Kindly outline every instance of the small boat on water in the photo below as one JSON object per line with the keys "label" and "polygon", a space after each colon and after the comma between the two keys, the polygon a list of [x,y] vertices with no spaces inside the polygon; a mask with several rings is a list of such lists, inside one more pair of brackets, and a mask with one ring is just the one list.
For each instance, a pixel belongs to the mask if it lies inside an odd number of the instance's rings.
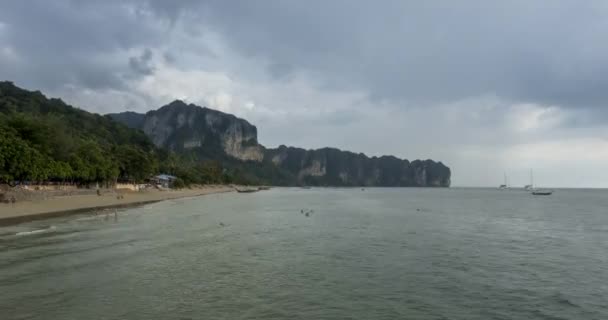
{"label": "small boat on water", "polygon": [[530,184],[525,185],[524,188],[525,191],[532,191],[534,190],[533,179],[533,172],[531,168],[530,173]]}
{"label": "small boat on water", "polygon": [[509,189],[507,176],[505,172],[504,177],[504,184],[502,184],[497,188],[500,190],[504,190]]}
{"label": "small boat on water", "polygon": [[533,190],[532,193],[532,195],[541,196],[547,196],[552,194],[554,192],[551,190]]}
{"label": "small boat on water", "polygon": [[246,189],[237,189],[235,190],[239,193],[253,193],[259,191],[259,189],[255,188],[250,188]]}
{"label": "small boat on water", "polygon": [[526,190],[531,191],[531,194],[537,196],[547,196],[552,195],[553,191],[554,190],[550,190],[536,189],[534,186],[534,181],[533,172],[531,169],[530,174],[531,184],[527,186],[526,185]]}

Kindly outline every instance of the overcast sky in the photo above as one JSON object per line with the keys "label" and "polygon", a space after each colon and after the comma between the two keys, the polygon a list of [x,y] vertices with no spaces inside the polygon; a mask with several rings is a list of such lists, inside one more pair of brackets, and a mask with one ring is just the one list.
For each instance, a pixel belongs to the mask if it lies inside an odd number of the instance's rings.
{"label": "overcast sky", "polygon": [[451,166],[454,186],[495,186],[501,183],[505,171],[514,185],[526,185],[531,167],[539,185],[558,187],[608,187],[608,2],[604,0],[416,1],[357,1],[353,0],[309,1],[129,1],[25,0],[0,2],[0,78],[29,89],[37,89],[84,109],[100,113],[119,112],[125,110],[144,112],[178,99],[232,113],[257,125],[261,144],[272,147],[282,144],[311,148],[332,146],[373,155],[392,154],[409,160],[432,158]]}

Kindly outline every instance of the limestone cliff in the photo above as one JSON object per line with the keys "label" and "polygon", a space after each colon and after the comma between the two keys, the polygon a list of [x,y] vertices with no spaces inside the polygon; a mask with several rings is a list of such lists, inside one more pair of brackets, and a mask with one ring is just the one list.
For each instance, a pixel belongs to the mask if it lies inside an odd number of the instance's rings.
{"label": "limestone cliff", "polygon": [[257,128],[246,121],[229,114],[207,108],[203,108],[177,100],[157,110],[146,113],[141,121],[131,113],[126,118],[125,113],[109,115],[115,119],[142,130],[153,141],[156,146],[177,152],[182,152],[187,150],[198,151],[205,153],[221,152],[240,160],[248,160],[261,161],[263,157],[263,150],[257,141]]}
{"label": "limestone cliff", "polygon": [[418,160],[411,162],[390,156],[372,157],[332,148],[326,148],[315,150],[306,150],[298,148],[281,146],[276,149],[267,149],[266,155],[274,164],[296,175],[299,183],[307,185],[371,186],[410,186],[433,187],[450,187],[450,169],[441,163],[430,160],[422,161]]}
{"label": "limestone cliff", "polygon": [[254,163],[253,168],[257,175],[269,175],[269,177],[260,177],[262,181],[273,182],[280,178],[281,184],[294,185],[360,186],[400,186],[449,187],[451,173],[449,168],[441,163],[430,160],[409,162],[392,156],[372,157],[332,148],[312,150],[281,146],[275,149],[266,149],[257,142],[257,128],[245,120],[231,115],[207,108],[203,108],[177,100],[157,110],[141,115],[130,113],[112,114],[111,117],[128,125],[140,129],[159,147],[168,149],[178,153],[188,152],[207,159],[235,159]]}

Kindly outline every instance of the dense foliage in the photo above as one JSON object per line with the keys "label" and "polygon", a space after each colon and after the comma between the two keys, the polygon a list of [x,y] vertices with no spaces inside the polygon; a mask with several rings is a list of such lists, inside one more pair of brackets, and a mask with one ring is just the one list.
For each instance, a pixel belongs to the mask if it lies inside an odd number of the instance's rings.
{"label": "dense foliage", "polygon": [[39,92],[33,92],[21,89],[8,82],[0,82],[0,183],[41,182],[54,182],[84,184],[97,183],[109,184],[118,181],[142,182],[158,172],[167,172],[178,176],[185,184],[196,183],[224,183],[236,180],[245,183],[249,181],[240,177],[234,178],[217,162],[202,162],[157,149],[141,131],[130,128],[105,116],[91,113],[70,106],[59,99],[48,99]]}
{"label": "dense foliage", "polygon": [[10,183],[24,181],[44,181],[84,183],[101,182],[113,182],[119,179],[141,181],[157,171],[158,163],[155,148],[143,133],[129,128],[108,118],[71,107],[58,99],[48,99],[39,92],[31,92],[18,88],[9,82],[0,82],[0,181]]}
{"label": "dense foliage", "polygon": [[263,185],[296,185],[295,178],[289,173],[277,167],[271,163],[250,161],[243,161],[227,156],[221,149],[214,152],[209,151],[211,148],[206,147],[194,149],[190,151],[182,151],[178,154],[162,150],[162,153],[168,156],[161,161],[160,171],[169,173],[182,178],[185,184],[201,183],[218,184]]}
{"label": "dense foliage", "polygon": [[[145,115],[130,112],[104,116],[87,112],[68,105],[59,99],[48,99],[40,93],[21,89],[8,82],[0,82],[0,183],[45,182],[73,183],[87,185],[93,183],[111,184],[118,181],[143,182],[154,174],[165,173],[177,176],[176,188],[194,184],[227,184],[349,186],[450,186],[450,169],[441,163],[430,160],[410,162],[390,156],[372,157],[331,148],[310,150],[281,146],[275,149],[267,149],[257,143],[257,129],[246,121],[229,114],[176,101],[158,110],[149,112]],[[227,154],[224,147],[239,141],[241,148],[258,147],[263,154],[263,161],[241,161]],[[158,135],[149,131],[150,138],[141,130],[148,116],[165,122]],[[192,137],[201,137],[194,146],[185,144],[192,142]],[[156,147],[151,139],[158,142]]]}

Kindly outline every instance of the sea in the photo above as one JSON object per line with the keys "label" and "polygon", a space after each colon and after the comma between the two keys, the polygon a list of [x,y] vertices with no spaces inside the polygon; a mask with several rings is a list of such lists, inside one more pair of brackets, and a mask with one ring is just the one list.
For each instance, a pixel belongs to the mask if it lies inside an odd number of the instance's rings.
{"label": "sea", "polygon": [[275,188],[264,192],[218,194],[160,202],[136,208],[90,212],[0,228],[0,319],[315,319],[608,319],[608,190],[556,190],[552,196],[533,196],[523,190],[391,188]]}

